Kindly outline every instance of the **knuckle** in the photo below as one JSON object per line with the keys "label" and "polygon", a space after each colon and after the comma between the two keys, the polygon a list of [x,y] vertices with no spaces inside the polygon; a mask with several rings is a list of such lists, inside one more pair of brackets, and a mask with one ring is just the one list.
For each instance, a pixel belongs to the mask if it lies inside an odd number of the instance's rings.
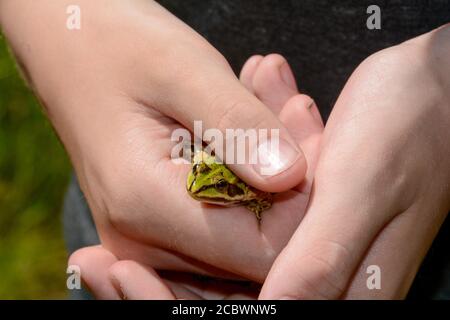
{"label": "knuckle", "polygon": [[134,216],[133,211],[133,204],[134,200],[136,200],[133,194],[124,188],[120,187],[116,187],[114,191],[110,193],[107,199],[103,201],[103,205],[104,211],[112,225],[117,229],[120,230],[125,226],[129,224]]}
{"label": "knuckle", "polygon": [[130,264],[134,263],[133,262],[128,260],[122,260],[116,262],[110,266],[108,270],[109,276],[114,278],[118,276],[123,278],[127,278],[131,276],[132,276],[130,268]]}
{"label": "knuckle", "polygon": [[264,112],[254,112],[255,105],[252,101],[245,99],[236,100],[231,98],[233,94],[229,94],[223,94],[216,97],[210,105],[209,112],[213,117],[210,122],[216,128],[223,132],[227,129],[237,129],[242,127],[242,129],[249,128],[257,128],[265,125]]}
{"label": "knuckle", "polygon": [[[426,66],[423,61],[417,58],[416,55],[411,53],[416,51],[410,47],[414,46],[408,43],[404,43],[399,45],[381,50],[372,54],[365,59],[358,68],[362,71],[363,75],[369,79],[374,79],[378,82],[372,81],[374,85],[383,87],[393,85],[398,85],[399,81],[404,86],[411,78],[411,76],[419,75],[424,77],[426,73]],[[401,66],[402,72],[397,72]]]}
{"label": "knuckle", "polygon": [[[226,129],[235,128],[238,124],[239,114],[242,113],[242,110],[245,110],[248,105],[248,103],[244,101],[226,101],[225,98],[220,97],[215,100],[215,103],[212,104],[213,113],[216,112],[216,118],[213,122],[216,128],[224,132]],[[219,112],[216,110],[220,110]]]}
{"label": "knuckle", "polygon": [[383,68],[396,63],[404,61],[404,55],[400,54],[399,50],[392,48],[387,48],[374,53],[368,56],[361,64],[368,67],[373,71]]}

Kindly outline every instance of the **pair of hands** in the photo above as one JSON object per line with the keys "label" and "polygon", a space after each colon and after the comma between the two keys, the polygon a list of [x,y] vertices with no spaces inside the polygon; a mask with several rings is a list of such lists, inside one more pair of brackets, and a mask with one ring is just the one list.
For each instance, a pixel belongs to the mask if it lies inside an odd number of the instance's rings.
{"label": "pair of hands", "polygon": [[[155,3],[147,1],[95,1],[80,1],[83,14],[82,30],[73,32],[64,28],[68,2],[41,1],[38,5],[24,0],[12,1],[2,0],[0,4],[0,21],[16,55],[28,72],[30,82],[46,106],[49,117],[68,151],[93,214],[103,247],[83,249],[72,256],[69,263],[80,265],[84,281],[98,298],[249,297],[272,298],[400,298],[405,296],[423,257],[450,207],[449,84],[449,28],[443,28],[371,56],[358,67],[342,91],[324,131],[316,106],[308,109],[311,99],[299,94],[282,58],[276,55],[252,58],[244,68],[239,82],[222,56],[197,34]],[[250,184],[267,191],[289,191],[280,195],[272,209],[265,213],[261,225],[243,208],[207,208],[189,198],[184,188],[188,166],[177,166],[170,161],[171,133],[178,127],[192,128],[193,120],[203,120],[205,128],[279,128],[282,139],[287,142],[285,162],[280,173],[272,177],[261,177],[253,167],[231,166],[234,171]],[[378,265],[382,272],[382,290],[367,290],[367,265]],[[207,281],[181,274],[185,272],[232,280],[246,279],[264,284],[261,290],[233,281]],[[37,38],[38,33],[52,34],[53,46]],[[25,3],[29,10],[16,10]],[[166,270],[158,276],[154,270]]]}
{"label": "pair of hands", "polygon": [[[247,282],[208,280],[179,274],[183,272],[198,273],[212,277],[233,280],[251,279],[256,282],[263,281],[276,255],[287,242],[303,217],[309,197],[316,159],[318,154],[320,138],[323,131],[323,123],[316,106],[310,97],[298,93],[294,78],[286,61],[283,57],[274,54],[265,57],[255,56],[248,60],[242,70],[241,77],[242,84],[276,114],[302,149],[308,162],[308,169],[305,179],[294,188],[275,197],[275,203],[271,210],[264,212],[261,224],[257,221],[252,213],[243,207],[228,208],[205,206],[193,200],[188,196],[184,186],[190,165],[173,163],[166,154],[167,169],[151,172],[162,181],[171,181],[166,175],[179,171],[179,178],[167,186],[161,186],[162,191],[177,200],[162,203],[161,196],[156,197],[148,196],[148,202],[170,206],[162,213],[178,220],[169,222],[173,225],[181,230],[159,240],[170,243],[185,244],[186,248],[178,246],[166,249],[165,256],[147,253],[145,263],[139,255],[128,261],[121,260],[103,247],[99,246],[82,249],[72,255],[68,264],[80,266],[84,281],[97,297],[108,298],[126,297],[130,299],[167,298],[257,298],[259,289],[257,285],[249,287]],[[162,276],[164,281],[157,276],[154,269],[164,269]],[[282,78],[280,69],[290,80],[288,85]],[[164,249],[149,244],[147,248],[163,251]],[[170,136],[166,136],[165,144],[171,146]],[[162,132],[164,128],[157,128],[154,132]],[[201,252],[192,260],[197,249]],[[103,280],[98,279],[100,274],[105,276]],[[171,151],[165,147],[163,152]],[[213,253],[217,256],[209,258]],[[160,242],[159,246],[166,245]]]}

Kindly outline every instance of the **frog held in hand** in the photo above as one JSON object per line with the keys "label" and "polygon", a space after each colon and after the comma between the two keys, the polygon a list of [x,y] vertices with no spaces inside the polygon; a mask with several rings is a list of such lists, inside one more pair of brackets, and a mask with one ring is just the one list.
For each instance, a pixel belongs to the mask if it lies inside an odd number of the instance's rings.
{"label": "frog held in hand", "polygon": [[272,203],[272,194],[258,190],[248,185],[239,178],[225,165],[217,161],[215,157],[199,149],[194,155],[192,159],[192,168],[188,175],[187,182],[187,190],[191,197],[199,201],[224,206],[234,206],[243,205],[254,213],[259,221],[261,218],[261,213],[271,207]]}

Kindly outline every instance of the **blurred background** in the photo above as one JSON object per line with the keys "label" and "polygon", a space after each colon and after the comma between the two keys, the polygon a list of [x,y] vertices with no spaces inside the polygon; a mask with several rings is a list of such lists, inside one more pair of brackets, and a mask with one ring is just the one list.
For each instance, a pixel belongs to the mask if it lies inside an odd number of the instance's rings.
{"label": "blurred background", "polygon": [[41,110],[39,104],[20,76],[2,35],[0,33],[0,299],[62,299],[66,297],[66,276],[67,256],[62,235],[61,213],[63,198],[70,175],[71,167],[62,145]]}

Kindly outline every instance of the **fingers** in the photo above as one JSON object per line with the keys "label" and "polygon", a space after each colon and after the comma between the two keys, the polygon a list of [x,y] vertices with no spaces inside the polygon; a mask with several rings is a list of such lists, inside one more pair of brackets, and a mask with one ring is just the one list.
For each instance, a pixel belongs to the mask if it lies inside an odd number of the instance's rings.
{"label": "fingers", "polygon": [[121,298],[117,291],[112,284],[109,278],[108,270],[113,264],[117,262],[117,258],[113,254],[99,246],[94,246],[81,249],[75,252],[70,256],[68,264],[72,266],[74,265],[79,267],[82,279],[85,285],[92,294],[98,299],[115,300]]}
{"label": "fingers", "polygon": [[[287,102],[291,98],[299,93],[297,87],[297,83],[291,68],[285,58],[278,54],[271,54],[264,57],[258,55],[250,57],[243,67],[240,76],[240,80],[248,90],[254,94],[276,114],[280,113],[282,108]],[[323,125],[324,123],[316,104],[310,105],[310,110],[315,119]]]}
{"label": "fingers", "polygon": [[187,273],[169,272],[164,272],[164,280],[171,285],[172,291],[176,293],[177,297],[182,297],[192,299],[223,300],[224,299],[256,299],[260,286],[254,283],[246,281],[232,281],[215,277],[201,277]]}
{"label": "fingers", "polygon": [[297,85],[292,71],[288,63],[281,55],[275,54],[270,54],[261,61],[255,72],[252,82],[255,94],[265,105],[270,106],[272,110],[275,114],[279,114],[282,108],[289,99],[298,93]]}
{"label": "fingers", "polygon": [[297,85],[294,76],[290,67],[286,60],[281,55],[275,54],[271,54],[264,57],[260,56],[253,56],[247,60],[242,69],[240,76],[240,80],[248,90],[254,94],[267,106],[276,114],[280,112],[287,100],[298,93]]}
{"label": "fingers", "polygon": [[320,150],[320,142],[324,128],[321,119],[318,120],[314,114],[313,108],[317,109],[317,107],[312,99],[306,95],[298,94],[291,98],[285,105],[280,113],[279,117],[283,124],[287,127],[291,134],[298,143],[304,152],[308,165],[306,176],[303,182],[294,189],[309,194],[311,188],[316,165]]}
{"label": "fingers", "polygon": [[120,292],[122,299],[133,300],[169,300],[176,299],[174,295],[163,281],[152,268],[147,267],[133,261],[128,261],[126,260],[115,263],[109,270],[111,280],[115,288]]}
{"label": "fingers", "polygon": [[253,83],[253,78],[256,71],[260,63],[264,58],[263,56],[259,55],[254,55],[248,59],[242,68],[239,78],[242,83],[251,93],[255,94]]}
{"label": "fingers", "polygon": [[116,262],[109,270],[110,275],[112,282],[118,291],[120,291],[123,299],[136,300],[151,300],[194,299],[255,299],[255,288],[251,286],[246,282],[230,282],[226,280],[211,278],[202,278],[192,274],[171,272],[161,272],[164,277],[164,281],[153,269],[130,260]]}
{"label": "fingers", "polygon": [[[224,148],[219,147],[217,151],[225,150],[221,157],[237,175],[250,184],[262,190],[276,192],[287,190],[298,184],[304,177],[307,164],[302,150],[273,112],[259,100],[236,79],[228,67],[218,67],[222,64],[212,65],[208,71],[201,74],[194,72],[189,82],[179,89],[176,96],[170,97],[168,104],[171,108],[165,108],[164,112],[181,123],[186,127],[194,131],[194,121],[202,120],[202,133],[209,129],[217,129],[223,134]],[[258,136],[266,132],[270,136],[268,141],[261,140],[257,143],[248,138],[244,150],[235,150],[236,137],[244,138],[249,129]],[[246,155],[245,164],[236,163],[236,152]],[[270,150],[274,143],[271,138],[276,139],[276,135],[280,136],[277,150]],[[250,163],[249,159],[256,159],[256,163]],[[225,135],[227,129],[231,135]],[[232,133],[230,129],[236,129]],[[247,73],[251,74],[251,70]]]}
{"label": "fingers", "polygon": [[288,100],[281,112],[279,116],[280,119],[289,130],[291,134],[299,143],[310,137],[312,135],[322,133],[324,128],[321,122],[316,119],[312,112],[312,107],[315,106],[314,100],[309,96],[302,94],[297,94]]}
{"label": "fingers", "polygon": [[94,246],[81,249],[72,254],[69,260],[69,265],[75,265],[79,267],[83,281],[91,293],[98,299],[148,300],[195,299],[255,299],[257,286],[247,282],[194,276],[187,273],[171,272],[163,272],[164,280],[156,273],[154,269],[131,260],[119,260],[107,250],[100,246]]}
{"label": "fingers", "polygon": [[258,56],[251,57],[245,64],[241,73],[240,81],[275,113],[279,114],[279,118],[300,146],[304,153],[308,164],[308,168],[305,180],[296,188],[301,192],[309,193],[319,150],[320,137],[324,128],[322,119],[315,103],[309,96],[298,93],[295,79],[287,62],[283,57],[277,54],[272,54],[264,57]]}
{"label": "fingers", "polygon": [[100,246],[94,246],[81,249],[72,254],[69,259],[69,265],[75,265],[79,267],[82,279],[90,292],[98,299],[106,300],[129,299],[173,299],[174,297],[169,289],[152,269],[141,265],[132,261],[118,261],[116,257],[107,250]]}
{"label": "fingers", "polygon": [[[243,67],[240,77],[241,82],[276,114],[279,114],[279,119],[287,128],[297,143],[313,134],[323,131],[324,124],[316,104],[309,96],[298,93],[296,82],[293,74],[287,61],[281,56],[277,54],[271,54],[265,57],[259,56],[253,56],[247,60]],[[289,81],[283,80],[285,78],[292,79]]]}

